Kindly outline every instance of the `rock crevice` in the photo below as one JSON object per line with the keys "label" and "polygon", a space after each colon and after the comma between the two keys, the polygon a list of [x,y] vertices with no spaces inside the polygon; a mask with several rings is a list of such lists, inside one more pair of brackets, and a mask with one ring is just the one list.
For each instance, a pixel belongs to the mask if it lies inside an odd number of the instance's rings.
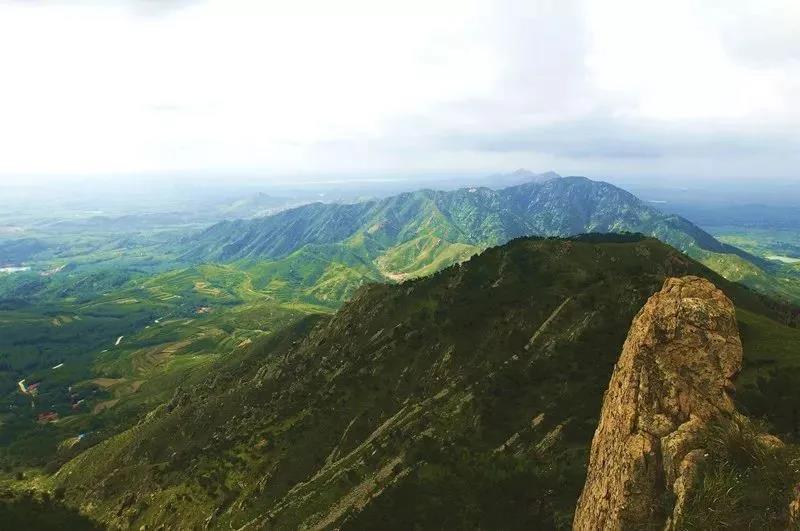
{"label": "rock crevice", "polygon": [[667,279],[661,291],[651,297],[634,319],[605,395],[599,424],[592,443],[587,479],[576,510],[574,525],[575,530],[613,530],[649,528],[673,529],[679,521],[687,496],[706,456],[702,437],[711,424],[734,415],[732,380],[741,369],[742,351],[733,304],[721,291],[704,278],[688,277]]}

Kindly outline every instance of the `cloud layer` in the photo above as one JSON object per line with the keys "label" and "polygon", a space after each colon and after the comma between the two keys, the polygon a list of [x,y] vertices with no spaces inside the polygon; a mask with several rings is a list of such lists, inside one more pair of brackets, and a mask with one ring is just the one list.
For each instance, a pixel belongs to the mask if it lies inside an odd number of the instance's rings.
{"label": "cloud layer", "polygon": [[518,166],[599,175],[798,179],[800,114],[800,5],[794,0],[643,1],[639,0],[455,0],[384,2],[357,0],[236,1],[175,1],[167,2],[8,2],[0,4],[0,180],[37,175],[190,172],[194,171],[260,174],[270,179],[303,174],[369,174],[436,171],[494,171]]}

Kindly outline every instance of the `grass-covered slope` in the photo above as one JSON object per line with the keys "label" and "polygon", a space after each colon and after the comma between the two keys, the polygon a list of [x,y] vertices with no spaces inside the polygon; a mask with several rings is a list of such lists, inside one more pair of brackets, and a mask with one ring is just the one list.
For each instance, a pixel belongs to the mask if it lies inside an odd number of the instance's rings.
{"label": "grass-covered slope", "polygon": [[797,292],[770,274],[776,265],[721,242],[684,218],[662,213],[619,187],[581,177],[568,177],[528,183],[499,190],[473,188],[450,191],[423,190],[374,201],[355,204],[310,204],[269,217],[254,220],[222,222],[193,237],[184,240],[184,259],[195,261],[271,261],[276,270],[288,269],[308,282],[301,288],[308,288],[319,276],[314,270],[314,260],[297,259],[321,252],[339,265],[328,275],[322,293],[304,292],[307,297],[323,296],[330,299],[351,294],[361,280],[400,280],[429,274],[443,267],[463,260],[474,253],[521,236],[565,236],[591,232],[636,232],[655,237],[690,255],[731,280],[743,282],[767,293],[786,298],[797,297]]}
{"label": "grass-covered slope", "polygon": [[[65,489],[66,500],[108,524],[124,527],[221,528],[318,529],[567,528],[584,479],[587,449],[595,428],[603,394],[633,316],[668,276],[691,274],[708,277],[733,299],[744,317],[745,381],[754,382],[770,370],[794,364],[800,332],[779,322],[792,322],[792,309],[775,304],[721,277],[659,241],[632,236],[595,236],[574,240],[518,239],[428,277],[395,285],[364,286],[334,317],[312,316],[247,350],[217,362],[204,382],[179,389],[168,404],[158,408],[133,428],[78,455],[44,484]],[[745,407],[755,406],[761,396],[754,387],[742,400]],[[788,425],[782,418],[767,416],[784,432]],[[766,341],[769,347],[749,356]]]}

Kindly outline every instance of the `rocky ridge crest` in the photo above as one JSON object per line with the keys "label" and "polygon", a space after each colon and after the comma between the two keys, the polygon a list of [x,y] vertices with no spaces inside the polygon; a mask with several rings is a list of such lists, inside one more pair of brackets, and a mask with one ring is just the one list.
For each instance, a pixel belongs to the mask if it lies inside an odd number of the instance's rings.
{"label": "rocky ridge crest", "polygon": [[604,398],[600,421],[592,443],[586,482],[575,513],[574,530],[611,530],[641,528],[674,529],[679,523],[687,497],[707,455],[703,443],[705,431],[714,423],[737,415],[730,393],[733,389],[732,380],[741,369],[742,351],[733,303],[706,279],[687,276],[667,279],[661,291],[652,296],[634,319]]}

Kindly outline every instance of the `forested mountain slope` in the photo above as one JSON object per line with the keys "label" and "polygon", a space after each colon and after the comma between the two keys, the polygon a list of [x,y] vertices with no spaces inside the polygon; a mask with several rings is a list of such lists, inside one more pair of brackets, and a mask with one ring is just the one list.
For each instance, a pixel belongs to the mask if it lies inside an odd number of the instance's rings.
{"label": "forested mountain slope", "polygon": [[449,191],[422,190],[375,201],[352,204],[310,204],[265,218],[222,222],[197,235],[184,240],[184,259],[201,262],[238,261],[255,264],[260,286],[273,288],[277,294],[285,293],[287,288],[302,292],[313,302],[329,303],[343,300],[366,278],[399,280],[429,274],[491,246],[522,236],[564,236],[593,232],[637,232],[658,238],[702,262],[732,280],[741,281],[764,292],[783,298],[798,295],[769,273],[769,262],[721,242],[684,218],[662,213],[626,191],[607,183],[579,177],[567,177],[527,183],[499,190],[472,188]]}
{"label": "forested mountain slope", "polygon": [[[797,310],[777,304],[723,278],[657,240],[636,236],[593,236],[576,239],[517,239],[436,274],[397,285],[368,285],[332,317],[312,316],[250,349],[218,362],[204,383],[177,390],[172,400],[131,429],[80,454],[47,481],[64,489],[67,501],[112,526],[190,528],[206,525],[216,528],[320,529],[336,526],[345,529],[474,528],[567,528],[584,479],[588,447],[597,422],[603,393],[633,316],[668,277],[690,274],[710,279],[736,303],[745,355],[744,371],[740,378],[740,406],[747,411],[768,400],[775,372],[797,375],[800,331],[792,326]],[[798,428],[786,406],[764,412],[782,436]]]}

